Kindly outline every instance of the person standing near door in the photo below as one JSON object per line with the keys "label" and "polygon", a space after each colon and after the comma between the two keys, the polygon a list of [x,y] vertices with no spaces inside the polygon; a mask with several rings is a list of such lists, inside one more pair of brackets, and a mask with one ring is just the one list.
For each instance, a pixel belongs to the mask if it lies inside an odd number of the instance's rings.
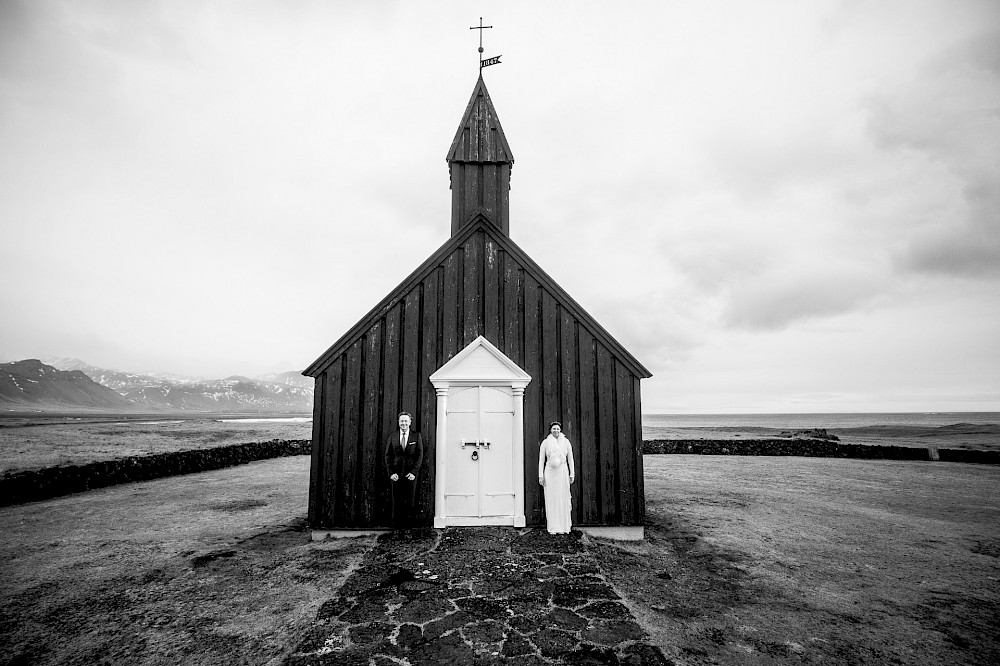
{"label": "person standing near door", "polygon": [[547,527],[547,531],[551,534],[569,533],[571,529],[571,502],[570,485],[575,481],[574,462],[571,443],[561,432],[561,424],[553,421],[550,425],[550,433],[540,445],[538,469],[538,479],[544,490],[544,499]]}
{"label": "person standing near door", "polygon": [[408,412],[401,412],[398,416],[398,430],[388,436],[386,443],[385,458],[386,471],[391,482],[392,512],[392,528],[403,529],[412,527],[416,509],[416,499],[417,481],[423,457],[423,445],[421,435],[411,429],[412,417]]}

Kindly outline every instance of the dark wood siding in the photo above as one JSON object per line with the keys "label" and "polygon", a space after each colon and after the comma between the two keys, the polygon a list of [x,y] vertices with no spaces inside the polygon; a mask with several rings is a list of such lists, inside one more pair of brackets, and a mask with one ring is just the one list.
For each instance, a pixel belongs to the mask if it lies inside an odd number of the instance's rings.
{"label": "dark wood siding", "polygon": [[423,281],[422,321],[425,325],[422,333],[421,378],[420,404],[419,411],[414,415],[417,419],[416,426],[419,432],[423,433],[425,442],[423,468],[425,472],[424,480],[419,489],[419,506],[424,507],[424,516],[429,523],[433,515],[434,489],[433,483],[436,455],[434,447],[434,434],[436,430],[436,392],[426,379],[440,366],[441,352],[441,309],[439,305],[439,291],[440,271],[436,271]]}
{"label": "dark wood siding", "polygon": [[377,467],[381,461],[378,451],[378,438],[382,431],[381,424],[381,364],[383,357],[383,349],[382,322],[378,322],[372,329],[371,333],[367,336],[363,369],[363,418],[360,438],[364,441],[371,441],[374,445],[373,455],[363,455],[359,461],[358,496],[358,511],[362,521],[369,524],[375,519],[376,503],[376,485],[384,475],[378,473]]}
{"label": "dark wood siding", "polygon": [[[526,519],[529,524],[538,524],[543,518],[543,499],[541,488],[537,482],[538,447],[544,431],[540,385],[541,365],[540,304],[538,283],[532,276],[525,274],[522,318],[524,323],[523,355],[521,359],[513,359],[532,377],[532,381],[525,390],[523,412],[524,416],[525,468],[525,511]],[[533,479],[533,484],[527,481]]]}
{"label": "dark wood siding", "polygon": [[576,438],[575,455],[577,459],[578,481],[576,492],[581,498],[582,512],[573,516],[583,524],[599,524],[602,518],[599,508],[600,494],[598,466],[598,434],[597,425],[596,354],[594,338],[582,328],[579,332],[579,341],[577,355],[579,366],[580,428]]}
{"label": "dark wood siding", "polygon": [[388,481],[384,477],[384,444],[400,410],[410,411],[425,442],[425,457],[421,476],[419,520],[431,525],[434,511],[434,438],[436,427],[436,395],[428,377],[481,334],[533,377],[524,396],[525,513],[528,524],[544,524],[543,495],[537,483],[538,446],[551,420],[560,420],[575,449],[576,481],[572,488],[574,523],[589,525],[637,525],[644,519],[639,378],[603,341],[606,334],[592,329],[552,287],[482,228],[471,235],[401,293],[394,294],[350,343],[342,346],[317,376],[317,411],[314,421],[314,457],[309,505],[311,524],[316,527],[367,527],[388,525],[390,513]]}
{"label": "dark wood siding", "polygon": [[632,445],[636,451],[634,471],[635,485],[635,495],[638,500],[633,524],[645,524],[644,483],[642,433],[640,379],[632,375],[633,389],[633,411],[632,415],[633,431],[633,438]]}
{"label": "dark wood siding", "polygon": [[310,470],[310,481],[308,511],[310,516],[318,515],[321,509],[323,485],[319,482],[322,476],[321,466],[325,458],[323,444],[324,420],[325,410],[324,391],[325,385],[323,380],[315,381],[312,432],[312,440]]}
{"label": "dark wood siding", "polygon": [[365,445],[360,428],[362,368],[362,358],[361,350],[362,340],[352,345],[347,353],[345,361],[345,375],[343,385],[343,413],[341,425],[340,456],[340,490],[336,502],[336,513],[357,524],[364,524],[356,508],[358,465],[358,458],[371,454],[370,447]]}
{"label": "dark wood siding", "polygon": [[614,410],[615,388],[613,369],[614,360],[602,346],[598,345],[596,349],[596,363],[597,371],[596,394],[597,429],[598,435],[596,443],[598,461],[597,478],[595,482],[599,495],[599,519],[602,524],[615,524],[619,515],[616,489],[615,487],[618,443],[615,436],[615,414]]}
{"label": "dark wood siding", "polygon": [[325,412],[323,420],[322,449],[323,459],[321,467],[321,483],[322,491],[317,494],[323,499],[318,503],[323,516],[329,516],[331,520],[339,520],[341,516],[336,513],[336,499],[339,482],[341,444],[343,440],[341,427],[343,412],[342,399],[343,359],[337,359],[322,377]]}
{"label": "dark wood siding", "polygon": [[615,412],[617,416],[616,432],[618,445],[616,449],[618,455],[617,466],[617,487],[620,498],[620,518],[622,522],[630,523],[634,520],[636,505],[634,494],[626,491],[634,485],[635,451],[633,445],[631,378],[623,366],[615,362]]}

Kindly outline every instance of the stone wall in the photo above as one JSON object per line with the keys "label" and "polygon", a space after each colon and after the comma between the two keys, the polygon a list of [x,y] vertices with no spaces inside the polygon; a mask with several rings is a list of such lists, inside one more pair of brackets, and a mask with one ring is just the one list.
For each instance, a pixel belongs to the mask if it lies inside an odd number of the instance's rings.
{"label": "stone wall", "polygon": [[990,451],[959,449],[938,449],[939,460],[943,461],[988,464],[1000,464],[1000,451]]}
{"label": "stone wall", "polygon": [[870,459],[903,460],[933,460],[995,464],[1000,464],[1000,451],[978,451],[959,449],[946,449],[893,446],[850,444],[833,441],[813,439],[757,439],[735,440],[647,440],[643,442],[643,454],[690,454],[713,455],[777,456],[832,457]]}
{"label": "stone wall", "polygon": [[0,507],[40,500],[112,485],[224,468],[260,460],[286,456],[310,454],[311,440],[272,440],[274,441],[236,444],[207,449],[182,451],[96,462],[80,465],[58,466],[35,471],[22,471],[4,474],[0,479]]}
{"label": "stone wall", "polygon": [[[311,453],[311,440],[274,440],[267,442],[236,444],[208,449],[183,451],[58,467],[4,474],[0,479],[0,507],[40,500],[112,485],[224,468],[260,460],[293,455],[307,455]],[[829,457],[898,460],[931,460],[991,464],[1000,464],[1000,451],[985,451],[848,444],[833,441],[812,439],[699,440],[647,440],[643,442],[643,454],[676,454]]]}

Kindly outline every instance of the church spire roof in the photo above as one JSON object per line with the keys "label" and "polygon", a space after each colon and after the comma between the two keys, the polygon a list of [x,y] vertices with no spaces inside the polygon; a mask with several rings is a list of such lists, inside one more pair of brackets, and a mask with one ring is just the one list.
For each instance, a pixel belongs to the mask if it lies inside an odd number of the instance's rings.
{"label": "church spire roof", "polygon": [[452,192],[452,210],[451,231],[453,237],[465,226],[481,215],[507,235],[509,234],[509,201],[510,175],[514,159],[481,74],[480,75],[447,156]]}
{"label": "church spire roof", "polygon": [[513,164],[514,159],[481,74],[477,82],[447,156],[447,162],[496,163],[504,163]]}

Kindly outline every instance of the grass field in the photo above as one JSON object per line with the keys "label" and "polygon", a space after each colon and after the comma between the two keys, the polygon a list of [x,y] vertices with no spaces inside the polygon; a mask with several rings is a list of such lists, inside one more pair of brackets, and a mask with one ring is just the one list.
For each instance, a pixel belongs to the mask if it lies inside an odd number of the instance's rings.
{"label": "grass field", "polygon": [[[200,416],[77,416],[46,416],[0,417],[0,474],[6,472],[96,461],[239,443],[275,440],[303,440],[311,438],[311,419],[300,415],[286,420],[248,417]],[[1000,449],[1000,428],[996,425],[962,426],[940,428],[888,426],[838,430],[841,443],[946,448]],[[643,428],[646,439],[734,439],[771,438],[781,436],[781,429],[748,427],[736,428]]]}
{"label": "grass field", "polygon": [[[671,455],[644,457],[648,521],[646,541],[635,543],[596,542],[593,546],[608,576],[664,651],[677,664],[1000,664],[1000,468],[965,464],[827,459]],[[0,562],[0,664],[278,664],[308,631],[318,608],[366,555],[371,538],[311,544],[304,528],[309,459],[295,456],[216,471],[119,486],[53,500],[0,509]]]}
{"label": "grass field", "polygon": [[[1000,424],[954,424],[938,427],[888,425],[827,429],[828,433],[837,437],[840,443],[876,446],[901,446],[919,448],[947,448],[977,450],[1000,450]],[[655,427],[643,429],[644,439],[691,439],[722,440],[790,438],[790,431],[785,429],[757,427]]]}
{"label": "grass field", "polygon": [[[641,545],[616,545],[604,557],[621,589],[631,594],[636,610],[681,663],[1000,664],[1000,469],[992,466],[921,462],[759,457],[712,457],[673,455],[644,457],[649,537]],[[628,553],[642,566],[625,566]]]}
{"label": "grass field", "polygon": [[301,415],[284,420],[212,415],[180,418],[160,417],[136,417],[125,419],[114,416],[103,416],[0,419],[0,475],[4,472],[92,462],[183,450],[209,448],[222,445],[275,440],[303,440],[311,438],[311,420]]}

